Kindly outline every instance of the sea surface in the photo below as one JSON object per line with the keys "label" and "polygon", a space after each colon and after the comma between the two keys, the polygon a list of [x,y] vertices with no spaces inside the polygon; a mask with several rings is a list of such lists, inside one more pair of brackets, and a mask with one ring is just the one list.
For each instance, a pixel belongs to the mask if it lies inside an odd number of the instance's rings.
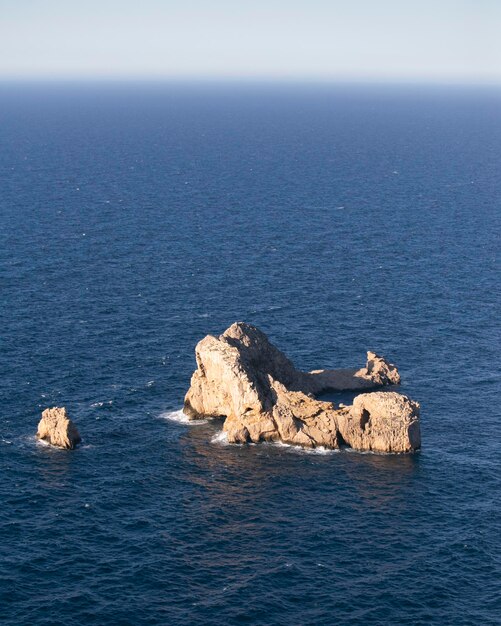
{"label": "sea surface", "polygon": [[[493,88],[226,84],[41,84],[0,84],[0,330],[0,622],[6,626],[165,625],[183,626],[260,625],[420,625],[487,626],[501,623],[501,561],[500,364],[501,90]],[[301,369],[363,366],[367,349],[378,351],[398,365],[403,379],[401,391],[422,403],[422,452],[412,455],[377,455],[350,451],[312,452],[280,445],[228,446],[222,441],[220,421],[187,425],[179,412],[195,366],[194,347],[207,333],[220,334],[237,319],[258,325]],[[42,409],[64,405],[82,433],[83,445],[74,451],[60,451],[37,442],[34,436]]]}

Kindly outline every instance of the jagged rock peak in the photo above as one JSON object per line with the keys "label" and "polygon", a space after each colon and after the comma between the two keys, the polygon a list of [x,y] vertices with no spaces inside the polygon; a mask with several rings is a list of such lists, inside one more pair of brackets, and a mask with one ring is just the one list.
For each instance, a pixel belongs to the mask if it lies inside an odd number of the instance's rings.
{"label": "jagged rock peak", "polygon": [[263,374],[268,374],[285,384],[291,384],[295,382],[298,373],[290,360],[270,342],[266,334],[255,326],[244,322],[235,322],[218,338],[238,350],[241,358],[247,366],[253,368]]}
{"label": "jagged rock peak", "polygon": [[382,357],[373,352],[369,351],[367,354],[367,362],[366,367],[359,370],[358,375],[368,377],[374,382],[381,385],[385,385],[400,384],[401,380],[400,375],[395,365],[391,364]]}
{"label": "jagged rock peak", "polygon": [[44,440],[54,446],[66,449],[74,449],[77,444],[81,442],[81,438],[75,425],[69,417],[64,407],[54,407],[45,409],[42,414],[42,417],[38,425],[37,438]]}

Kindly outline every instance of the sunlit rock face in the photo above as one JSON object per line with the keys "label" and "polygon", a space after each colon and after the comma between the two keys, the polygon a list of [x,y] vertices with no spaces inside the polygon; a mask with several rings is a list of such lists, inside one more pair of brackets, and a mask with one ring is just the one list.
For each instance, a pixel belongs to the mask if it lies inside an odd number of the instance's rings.
{"label": "sunlit rock face", "polygon": [[65,408],[53,407],[43,411],[41,420],[38,425],[37,438],[41,439],[54,446],[66,449],[74,449],[81,440],[79,433],[75,425],[69,418]]}
{"label": "sunlit rock face", "polygon": [[421,447],[419,416],[419,404],[406,396],[395,392],[375,392],[361,394],[356,397],[344,423],[340,419],[339,426],[343,437],[356,449],[386,452],[410,452]]}
{"label": "sunlit rock face", "polygon": [[197,369],[193,374],[190,388],[185,398],[184,412],[191,418],[206,417],[225,417],[224,428],[230,443],[277,441],[308,447],[321,446],[331,448],[347,445],[357,449],[387,452],[410,452],[420,447],[419,424],[419,405],[396,392],[364,393],[357,397],[352,407],[337,407],[332,403],[315,399],[314,395],[324,391],[365,390],[400,383],[400,377],[397,368],[375,353],[369,352],[366,366],[360,369],[318,370],[306,373],[296,370],[291,361],[271,343],[263,332],[249,324],[238,322],[226,330],[219,338],[209,335],[199,342],[196,348]]}

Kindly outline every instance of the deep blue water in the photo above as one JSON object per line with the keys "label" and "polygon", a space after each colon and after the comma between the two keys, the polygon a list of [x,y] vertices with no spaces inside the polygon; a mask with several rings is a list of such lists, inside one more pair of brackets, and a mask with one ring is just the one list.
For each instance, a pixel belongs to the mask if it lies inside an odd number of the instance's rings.
{"label": "deep blue water", "polygon": [[[493,89],[226,85],[1,85],[0,89],[1,327],[0,435],[0,622],[10,625],[359,625],[491,625],[500,623],[501,549],[499,259],[501,191],[501,91]],[[380,351],[398,365],[403,377],[402,391],[422,403],[422,452],[407,457],[341,452],[314,454],[272,445],[233,447],[211,441],[221,428],[219,422],[188,426],[165,417],[180,408],[194,368],[194,344],[208,333],[219,334],[236,319],[256,324],[303,369],[363,365],[367,348]],[[34,442],[40,411],[50,405],[65,405],[84,436],[84,445],[74,452],[58,451]]]}

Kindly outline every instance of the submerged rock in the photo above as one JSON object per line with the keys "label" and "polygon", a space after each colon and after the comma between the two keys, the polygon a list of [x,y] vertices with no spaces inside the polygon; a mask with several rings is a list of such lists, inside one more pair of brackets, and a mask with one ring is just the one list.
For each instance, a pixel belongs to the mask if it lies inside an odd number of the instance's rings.
{"label": "submerged rock", "polygon": [[218,338],[209,335],[199,342],[196,348],[197,369],[193,374],[190,388],[185,398],[184,412],[189,418],[210,417],[226,417],[223,429],[232,443],[276,441],[309,447],[322,446],[335,449],[344,444],[357,449],[391,452],[406,452],[420,448],[419,425],[419,405],[398,393],[362,394],[356,398],[353,407],[337,407],[332,403],[315,399],[314,394],[329,390],[365,390],[401,382],[397,368],[382,357],[369,351],[366,365],[363,369],[318,370],[306,373],[296,370],[290,360],[270,343],[266,335],[254,326],[240,322],[232,325]]}
{"label": "submerged rock", "polygon": [[74,449],[77,444],[81,442],[81,438],[75,425],[68,416],[65,408],[53,407],[43,411],[41,420],[38,425],[37,438],[44,440],[54,446],[67,449]]}

